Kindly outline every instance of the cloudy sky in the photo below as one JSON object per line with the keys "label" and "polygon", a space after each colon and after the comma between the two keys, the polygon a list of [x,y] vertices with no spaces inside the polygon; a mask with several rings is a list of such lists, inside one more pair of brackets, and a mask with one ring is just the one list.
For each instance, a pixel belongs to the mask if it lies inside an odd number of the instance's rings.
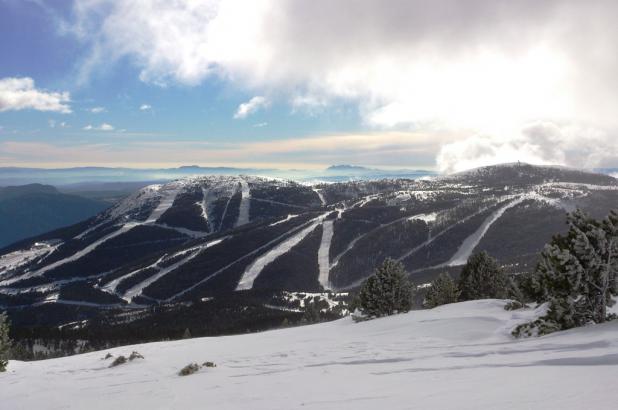
{"label": "cloudy sky", "polygon": [[388,0],[220,0],[0,0],[0,166],[36,166],[55,167],[93,165],[142,167],[183,164],[318,168],[334,163],[435,169],[448,172],[491,163],[521,161],[588,167],[618,167],[618,9],[614,0]]}

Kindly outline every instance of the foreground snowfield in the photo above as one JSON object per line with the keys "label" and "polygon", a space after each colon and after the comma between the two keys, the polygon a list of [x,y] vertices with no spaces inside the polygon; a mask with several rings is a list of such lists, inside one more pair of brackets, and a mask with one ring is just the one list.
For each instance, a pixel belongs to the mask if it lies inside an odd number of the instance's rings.
{"label": "foreground snowfield", "polygon": [[[8,373],[0,374],[0,409],[287,409],[489,409],[612,409],[618,407],[618,392],[615,387],[618,370],[618,321],[524,340],[515,340],[508,334],[514,325],[528,320],[538,313],[533,311],[508,312],[503,310],[504,301],[484,300],[454,304],[362,323],[354,323],[348,318],[329,323],[246,335],[154,343],[111,349],[110,353],[128,355],[135,349],[146,357],[114,368],[107,367],[111,361],[102,359],[107,351],[38,362],[10,362]],[[179,369],[191,362],[200,362],[215,361],[218,366],[187,377],[176,376]]]}

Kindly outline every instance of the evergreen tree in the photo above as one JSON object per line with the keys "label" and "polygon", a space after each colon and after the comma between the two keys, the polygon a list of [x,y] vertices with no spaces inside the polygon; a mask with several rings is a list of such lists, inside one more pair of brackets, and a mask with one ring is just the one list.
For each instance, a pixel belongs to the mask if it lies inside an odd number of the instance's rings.
{"label": "evergreen tree", "polygon": [[507,297],[507,290],[508,280],[506,275],[498,264],[496,260],[483,251],[470,256],[460,275],[458,286],[461,293],[460,300],[472,300],[497,298],[499,299]]}
{"label": "evergreen tree", "polygon": [[182,338],[184,339],[188,339],[192,338],[192,335],[189,329],[190,328],[186,328],[183,334]]}
{"label": "evergreen tree", "polygon": [[11,345],[11,342],[9,336],[9,326],[8,319],[5,313],[0,313],[0,372],[6,371],[6,366],[8,363],[8,356]]}
{"label": "evergreen tree", "polygon": [[431,308],[442,305],[457,302],[459,298],[460,292],[455,282],[448,273],[441,273],[437,279],[433,281],[425,297],[424,304],[425,307]]}
{"label": "evergreen tree", "polygon": [[358,296],[358,307],[364,315],[371,317],[379,317],[409,311],[412,306],[412,298],[414,289],[412,283],[407,279],[407,275],[402,264],[391,259],[386,259],[381,266],[376,269],[375,273],[364,282],[362,287]]}
{"label": "evergreen tree", "polygon": [[530,297],[539,303],[549,302],[549,309],[547,315],[531,325],[541,328],[543,332],[570,328],[583,325],[590,322],[601,323],[607,319],[607,308],[614,304],[613,297],[618,294],[617,283],[618,261],[618,214],[614,211],[602,221],[595,220],[579,210],[567,215],[569,230],[566,235],[556,235],[543,251],[535,273],[529,278],[525,289]]}

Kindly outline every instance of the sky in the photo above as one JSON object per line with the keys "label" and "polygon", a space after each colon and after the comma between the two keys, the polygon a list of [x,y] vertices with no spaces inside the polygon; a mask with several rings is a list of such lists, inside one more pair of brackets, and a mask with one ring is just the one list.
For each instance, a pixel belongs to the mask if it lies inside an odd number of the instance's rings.
{"label": "sky", "polygon": [[514,0],[353,0],[251,0],[0,0],[0,166],[68,167],[85,165],[147,167],[190,165],[314,169],[336,164],[457,171],[478,166],[515,161],[583,167],[618,167],[618,24],[618,2],[607,0]]}

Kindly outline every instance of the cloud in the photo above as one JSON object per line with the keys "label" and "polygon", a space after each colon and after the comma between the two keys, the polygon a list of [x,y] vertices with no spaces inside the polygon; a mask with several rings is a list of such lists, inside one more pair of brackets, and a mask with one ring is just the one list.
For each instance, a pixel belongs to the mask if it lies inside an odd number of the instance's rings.
{"label": "cloud", "polygon": [[94,126],[90,124],[85,126],[82,130],[93,131],[113,131],[115,128],[111,125],[107,123],[103,123],[98,126]]}
{"label": "cloud", "polygon": [[259,110],[268,106],[269,102],[265,97],[261,96],[256,96],[252,98],[247,102],[241,103],[238,107],[236,112],[234,115],[234,119],[243,119]]}
{"label": "cloud", "polygon": [[64,122],[65,121],[58,122],[55,120],[51,119],[47,121],[50,128],[69,128],[69,127],[68,123]]}
{"label": "cloud", "polygon": [[148,104],[143,104],[138,108],[142,111],[147,111],[152,109],[152,106]]}
{"label": "cloud", "polygon": [[[87,0],[75,3],[74,31],[93,50],[83,70],[89,71],[103,62],[128,58],[140,69],[140,79],[148,83],[196,85],[212,77],[254,93],[272,95],[289,102],[293,108],[348,103],[356,106],[365,126],[380,129],[454,130],[452,143],[486,162],[519,155],[542,160],[552,159],[545,153],[536,151],[538,145],[522,132],[525,125],[536,121],[553,123],[561,129],[580,129],[580,138],[594,135],[594,141],[611,150],[618,125],[618,75],[618,28],[614,18],[618,13],[618,3],[611,0],[584,2],[577,0],[518,1],[504,0],[438,0],[430,2],[415,0],[357,0],[352,9],[347,3],[322,0],[306,2],[263,0],[192,1],[136,0],[127,3],[108,0]],[[568,140],[556,141],[564,156],[554,156],[573,166]],[[457,153],[447,144],[441,154],[441,162]],[[529,145],[516,145],[522,138]],[[475,157],[463,158],[471,164]]]}
{"label": "cloud", "polygon": [[269,124],[266,122],[260,122],[262,123],[257,123],[253,125],[253,127],[258,128],[266,127]]}
{"label": "cloud", "polygon": [[93,107],[87,110],[90,111],[92,113],[99,114],[97,113],[102,113],[106,111],[105,107],[97,106],[99,107]]}
{"label": "cloud", "polygon": [[529,124],[511,136],[475,135],[445,144],[441,148],[437,156],[438,169],[444,173],[451,173],[481,166],[519,161],[536,164],[563,164],[581,168],[608,167],[612,165],[618,157],[618,146],[609,142],[613,140],[614,136],[597,128],[568,125],[560,125],[550,122],[538,122]]}
{"label": "cloud", "polygon": [[14,77],[0,78],[0,112],[14,110],[20,110],[31,109],[39,111],[44,111],[64,113],[71,113],[70,102],[70,94],[67,92],[51,92],[35,88],[34,79],[27,77],[18,78]]}
{"label": "cloud", "polygon": [[[323,168],[328,165],[351,162],[373,166],[412,166],[420,168],[432,167],[435,152],[440,143],[451,138],[448,134],[428,134],[417,132],[382,132],[378,133],[343,134],[323,135],[318,137],[279,139],[249,142],[217,141],[202,142],[178,140],[172,141],[141,139],[132,140],[120,139],[111,139],[99,144],[91,144],[73,141],[69,144],[59,141],[52,143],[37,143],[26,141],[0,141],[0,156],[9,158],[7,164],[27,166],[39,164],[85,165],[108,165],[127,164],[134,166],[153,164],[184,164],[191,163],[211,165],[252,166],[307,169],[312,168]],[[411,163],[409,158],[414,158],[416,162]]]}

